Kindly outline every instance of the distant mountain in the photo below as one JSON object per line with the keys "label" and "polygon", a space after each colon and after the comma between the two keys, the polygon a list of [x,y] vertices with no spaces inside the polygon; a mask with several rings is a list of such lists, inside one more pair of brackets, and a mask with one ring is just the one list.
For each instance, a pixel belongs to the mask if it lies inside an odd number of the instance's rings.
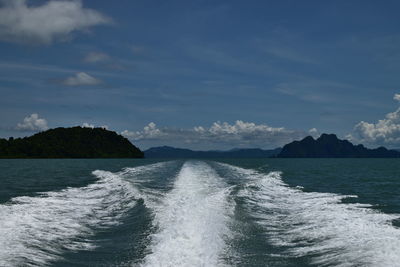
{"label": "distant mountain", "polygon": [[284,158],[387,158],[400,157],[400,152],[393,150],[389,150],[383,147],[372,149],[365,148],[363,145],[354,145],[348,141],[338,139],[336,135],[332,134],[322,134],[316,141],[313,137],[309,136],[300,141],[294,141],[284,146],[277,157]]}
{"label": "distant mountain", "polygon": [[264,158],[276,156],[280,152],[281,148],[270,150],[266,150],[254,148],[244,149],[234,149],[227,151],[195,151],[188,149],[177,148],[166,146],[160,147],[154,147],[149,149],[144,152],[146,158]]}
{"label": "distant mountain", "polygon": [[21,138],[0,139],[0,158],[143,158],[143,152],[133,145],[129,140],[115,132],[100,128],[92,128],[73,127],[69,128],[57,128],[48,130],[29,137]]}

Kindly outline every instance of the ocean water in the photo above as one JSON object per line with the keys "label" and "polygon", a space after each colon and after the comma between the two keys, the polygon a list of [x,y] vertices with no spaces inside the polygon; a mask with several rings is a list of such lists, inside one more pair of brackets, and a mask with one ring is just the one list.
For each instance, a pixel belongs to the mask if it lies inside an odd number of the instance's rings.
{"label": "ocean water", "polygon": [[203,266],[400,266],[400,159],[241,159],[207,160],[91,159],[0,160],[0,266]]}

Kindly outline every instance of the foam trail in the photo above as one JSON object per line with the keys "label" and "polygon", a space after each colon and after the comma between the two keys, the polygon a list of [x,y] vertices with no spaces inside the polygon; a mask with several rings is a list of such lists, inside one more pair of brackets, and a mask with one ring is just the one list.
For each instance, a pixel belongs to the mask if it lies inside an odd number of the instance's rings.
{"label": "foam trail", "polygon": [[349,196],[327,193],[304,192],[297,188],[292,188],[283,182],[279,172],[272,172],[267,175],[254,171],[231,166],[226,164],[221,164],[243,179],[248,181],[239,194],[247,204],[247,208],[257,223],[264,227],[266,236],[272,244],[286,248],[287,253],[291,256],[298,257],[307,256],[313,258],[311,263],[321,266],[400,266],[400,230],[392,225],[391,221],[400,215],[386,214],[371,209],[370,205],[355,203],[342,203],[342,199],[356,196]]}
{"label": "foam trail", "polygon": [[172,163],[174,163],[174,161],[168,161],[164,162],[160,162],[152,164],[145,165],[137,167],[129,167],[125,168],[120,172],[119,173],[120,175],[129,179],[129,178],[133,178],[136,179],[131,182],[142,182],[150,180],[148,179],[143,179],[143,176],[147,177],[151,177],[153,173],[157,173],[162,169],[166,167]]}
{"label": "foam trail", "polygon": [[[96,182],[85,187],[77,188],[69,188],[59,191],[42,193],[38,196],[32,197],[23,196],[14,198],[5,204],[0,205],[0,266],[43,266],[60,259],[63,251],[68,250],[94,249],[90,239],[96,229],[117,225],[121,216],[135,205],[139,193],[133,185],[122,178],[122,174],[97,170],[92,173],[100,179]],[[138,174],[153,168],[163,167],[157,165],[133,168],[128,171],[134,171]]]}
{"label": "foam trail", "polygon": [[226,239],[230,234],[228,222],[233,211],[233,205],[229,200],[230,190],[222,180],[210,166],[203,162],[190,162],[185,163],[176,178],[173,189],[165,195],[160,204],[152,206],[155,216],[154,221],[158,231],[151,236],[152,242],[150,248],[151,252],[145,257],[143,266],[213,266],[224,265],[221,256],[226,250]]}

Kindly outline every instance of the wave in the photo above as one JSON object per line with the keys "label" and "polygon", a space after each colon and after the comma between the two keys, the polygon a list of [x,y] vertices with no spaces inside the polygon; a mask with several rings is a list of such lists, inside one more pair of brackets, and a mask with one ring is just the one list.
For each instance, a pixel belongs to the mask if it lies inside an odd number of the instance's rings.
{"label": "wave", "polygon": [[177,176],[172,190],[165,194],[159,203],[155,202],[147,203],[154,212],[154,223],[157,230],[151,237],[150,253],[144,259],[143,266],[212,266],[223,265],[222,255],[226,250],[226,239],[230,236],[229,221],[235,207],[229,199],[230,190],[223,181],[210,166],[203,162],[190,162],[185,162]]}
{"label": "wave", "polygon": [[387,214],[371,209],[371,205],[356,203],[342,203],[343,199],[357,196],[328,193],[304,192],[298,188],[292,188],[283,182],[280,172],[272,172],[266,175],[253,170],[244,169],[226,164],[219,164],[229,169],[232,174],[239,176],[247,182],[238,193],[238,197],[243,198],[248,211],[256,222],[264,228],[266,237],[273,245],[283,247],[289,256],[298,257],[306,256],[312,259],[310,263],[320,266],[399,266],[400,258],[400,230],[392,225],[392,221],[400,216],[395,214]]}
{"label": "wave", "polygon": [[120,223],[120,218],[130,209],[135,206],[136,200],[140,195],[139,191],[129,182],[123,179],[123,173],[128,172],[138,174],[147,172],[151,169],[157,169],[163,166],[162,164],[153,164],[146,166],[126,169],[119,173],[97,170],[92,173],[98,178],[96,182],[80,188],[69,188],[59,191],[41,193],[34,197],[23,196],[13,198],[7,203],[0,205],[0,266],[40,266],[47,265],[56,260],[62,259],[61,254],[66,251],[83,250],[89,250],[96,247],[90,239],[96,229],[111,227]]}

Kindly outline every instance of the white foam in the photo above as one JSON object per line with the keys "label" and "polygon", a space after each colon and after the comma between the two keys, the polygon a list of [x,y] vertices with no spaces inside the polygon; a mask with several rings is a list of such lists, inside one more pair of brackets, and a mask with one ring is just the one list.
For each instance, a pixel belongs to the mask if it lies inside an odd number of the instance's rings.
{"label": "white foam", "polygon": [[[38,196],[32,197],[27,196],[15,197],[5,204],[0,205],[0,266],[43,266],[61,258],[61,253],[66,250],[94,249],[90,239],[95,229],[117,225],[124,213],[135,205],[135,200],[139,194],[132,184],[121,178],[121,174],[97,170],[92,173],[100,179],[96,182],[85,187],[77,188],[69,188],[59,191],[42,193]],[[147,166],[129,169],[133,171],[144,171],[158,166]]]}
{"label": "white foam", "polygon": [[134,177],[136,182],[137,181],[142,181],[140,182],[146,181],[146,179],[142,179],[142,175],[145,174],[150,177],[153,172],[159,172],[159,170],[175,162],[176,161],[166,161],[164,162],[160,162],[152,164],[145,165],[137,167],[128,167],[123,169],[119,174],[125,177]]}
{"label": "white foam", "polygon": [[230,234],[228,222],[233,211],[233,205],[229,199],[230,190],[222,180],[210,166],[203,162],[186,162],[175,180],[173,189],[167,193],[158,205],[154,203],[153,209],[155,216],[154,221],[157,231],[151,237],[150,253],[145,257],[143,266],[211,266],[224,265],[221,256],[226,249],[226,240]]}
{"label": "white foam", "polygon": [[304,192],[297,188],[292,188],[283,183],[280,172],[272,172],[267,175],[251,170],[244,169],[223,164],[222,166],[229,167],[233,173],[249,181],[240,192],[239,196],[243,197],[247,205],[248,210],[257,222],[264,227],[266,236],[272,244],[286,248],[289,255],[296,257],[307,256],[312,258],[312,263],[321,266],[400,266],[400,230],[392,225],[391,221],[400,215],[385,214],[372,209],[367,204],[342,203],[342,199],[355,196],[349,196],[327,193]]}
{"label": "white foam", "polygon": [[138,167],[134,168],[124,168],[119,174],[131,183],[140,190],[140,196],[144,201],[144,205],[150,208],[156,206],[165,195],[164,193],[168,186],[160,188],[150,186],[149,188],[147,182],[153,183],[157,178],[166,179],[159,173],[162,168],[161,174],[167,173],[165,174],[170,175],[172,179],[174,174],[168,172],[170,167],[178,167],[175,169],[179,170],[178,168],[181,164],[175,160],[171,160],[173,161],[168,161],[151,164]]}

